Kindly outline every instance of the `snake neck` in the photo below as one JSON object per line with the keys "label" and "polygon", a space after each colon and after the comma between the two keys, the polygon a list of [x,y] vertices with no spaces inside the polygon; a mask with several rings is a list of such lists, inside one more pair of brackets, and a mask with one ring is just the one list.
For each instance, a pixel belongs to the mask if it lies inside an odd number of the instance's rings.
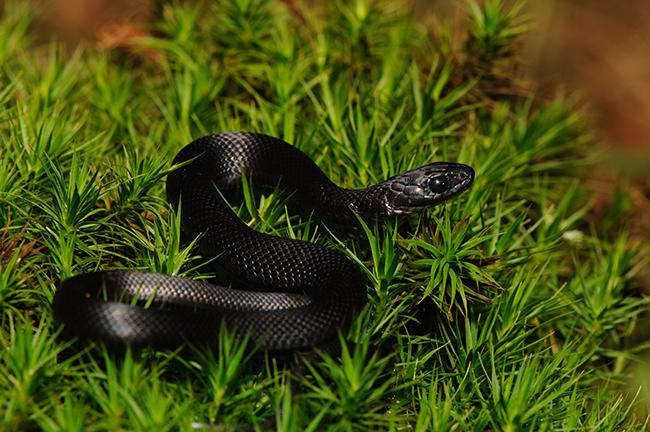
{"label": "snake neck", "polygon": [[312,210],[325,220],[353,223],[356,215],[367,220],[388,215],[389,207],[386,202],[385,186],[380,184],[363,189],[350,189],[342,188],[330,182],[329,184],[321,184],[316,191],[308,191],[298,190],[297,193],[301,202],[308,204],[310,210]]}

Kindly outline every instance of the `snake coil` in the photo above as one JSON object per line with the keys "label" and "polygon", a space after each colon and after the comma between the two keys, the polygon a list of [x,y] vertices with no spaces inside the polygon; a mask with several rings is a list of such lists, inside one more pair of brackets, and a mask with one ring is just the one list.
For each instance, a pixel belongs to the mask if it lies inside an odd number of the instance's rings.
{"label": "snake coil", "polygon": [[274,351],[293,350],[315,346],[332,338],[336,332],[365,302],[364,280],[358,268],[341,253],[315,244],[258,233],[240,220],[215,189],[233,188],[240,184],[243,175],[251,176],[255,184],[278,186],[293,193],[305,206],[326,217],[350,218],[354,212],[365,218],[413,213],[451,198],[469,187],[474,177],[474,170],[467,165],[443,162],[434,163],[391,178],[379,184],[360,190],[343,189],[332,183],[308,156],[282,140],[261,134],[238,132],[216,134],[197,139],[182,149],[173,161],[180,166],[167,176],[167,198],[176,207],[180,201],[182,229],[191,239],[200,236],[198,247],[205,257],[215,257],[246,289],[236,289],[150,272],[125,270],[102,271],[77,275],[59,283],[54,300],[54,314],[68,335],[120,344],[163,346],[178,346],[185,341],[215,343],[221,323],[243,334],[247,333],[257,349]]}

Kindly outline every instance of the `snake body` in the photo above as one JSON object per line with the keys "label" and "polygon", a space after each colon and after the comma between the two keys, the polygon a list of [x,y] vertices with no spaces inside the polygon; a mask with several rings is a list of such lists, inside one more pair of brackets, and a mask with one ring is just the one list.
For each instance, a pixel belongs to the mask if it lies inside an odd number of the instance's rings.
{"label": "snake body", "polygon": [[396,176],[374,186],[357,190],[343,189],[334,184],[306,154],[280,139],[255,133],[233,132],[207,136],[190,143],[175,156],[174,163],[179,166],[167,176],[167,198],[176,209],[180,202],[182,230],[190,239],[199,236],[198,246],[204,257],[217,257],[218,261],[243,288],[237,289],[151,272],[124,270],[102,271],[78,275],[60,282],[54,300],[54,314],[67,333],[77,337],[102,340],[109,343],[161,346],[177,346],[185,341],[215,343],[222,323],[239,333],[248,335],[257,349],[271,351],[293,350],[315,346],[331,338],[365,303],[364,279],[359,269],[341,253],[315,244],[263,234],[248,227],[230,208],[217,191],[238,187],[244,175],[252,178],[254,184],[277,186],[293,194],[305,206],[328,218],[354,219],[355,213],[366,219],[412,213],[451,198],[469,187],[475,177],[472,168],[462,164],[439,162]]}

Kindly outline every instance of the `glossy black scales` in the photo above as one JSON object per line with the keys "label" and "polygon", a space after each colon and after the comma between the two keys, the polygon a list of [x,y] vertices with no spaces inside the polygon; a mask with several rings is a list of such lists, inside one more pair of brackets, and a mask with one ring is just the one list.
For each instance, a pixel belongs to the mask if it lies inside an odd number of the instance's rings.
{"label": "glossy black scales", "polygon": [[[445,200],[463,191],[472,183],[474,171],[464,164],[436,163],[406,173],[365,189],[355,190],[342,189],[332,183],[307,155],[282,140],[264,135],[240,132],[215,134],[198,139],[181,150],[172,163],[181,166],[167,177],[168,200],[176,207],[180,201],[183,230],[191,239],[200,235],[199,248],[205,257],[215,257],[239,282],[243,289],[233,289],[166,275],[136,271],[107,271],[82,274],[61,282],[54,298],[54,315],[64,326],[67,334],[114,343],[163,346],[176,346],[185,341],[215,343],[221,323],[240,333],[248,333],[257,349],[278,351],[311,347],[333,337],[337,331],[365,302],[364,280],[358,268],[339,252],[306,242],[271,236],[254,231],[239,219],[222,199],[216,189],[239,187],[242,175],[250,176],[256,185],[280,186],[318,214],[352,220],[353,211],[365,218],[411,213]],[[262,290],[245,290],[246,285]]]}

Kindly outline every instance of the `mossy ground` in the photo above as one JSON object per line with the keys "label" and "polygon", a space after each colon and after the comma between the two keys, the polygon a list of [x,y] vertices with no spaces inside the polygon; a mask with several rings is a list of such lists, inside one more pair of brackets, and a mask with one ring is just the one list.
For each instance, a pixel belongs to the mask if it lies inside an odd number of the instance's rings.
{"label": "mossy ground", "polygon": [[[496,0],[468,4],[467,36],[459,48],[450,43],[454,29],[443,22],[435,37],[398,2],[336,1],[325,7],[289,9],[278,1],[241,0],[199,4],[164,3],[151,36],[134,41],[129,52],[80,47],[72,53],[56,44],[40,44],[32,36],[37,5],[9,1],[0,20],[0,224],[4,228],[0,241],[0,428],[6,430],[238,430],[248,424],[252,429],[305,430],[640,430],[646,419],[631,415],[635,392],[621,386],[626,368],[643,347],[629,340],[648,301],[634,290],[634,277],[643,264],[639,246],[614,219],[597,226],[585,222],[590,200],[579,179],[597,151],[574,105],[568,99],[540,100],[516,76],[517,37],[528,28],[519,6],[509,10]],[[271,358],[250,357],[240,342],[224,334],[214,355],[201,350],[185,353],[144,350],[115,353],[95,344],[74,345],[59,339],[50,304],[58,281],[75,273],[112,268],[137,268],[197,278],[212,274],[195,249],[181,242],[178,218],[164,199],[163,183],[173,155],[193,138],[224,130],[251,130],[281,137],[308,153],[337,184],[357,188],[434,160],[460,161],[476,168],[475,186],[455,200],[419,215],[341,233],[312,218],[285,210],[285,195],[245,193],[239,216],[260,231],[313,241],[342,250],[364,270],[367,280],[369,304],[344,336],[350,343],[339,358],[324,356],[295,377]],[[409,330],[415,316],[421,321],[417,334]]]}

